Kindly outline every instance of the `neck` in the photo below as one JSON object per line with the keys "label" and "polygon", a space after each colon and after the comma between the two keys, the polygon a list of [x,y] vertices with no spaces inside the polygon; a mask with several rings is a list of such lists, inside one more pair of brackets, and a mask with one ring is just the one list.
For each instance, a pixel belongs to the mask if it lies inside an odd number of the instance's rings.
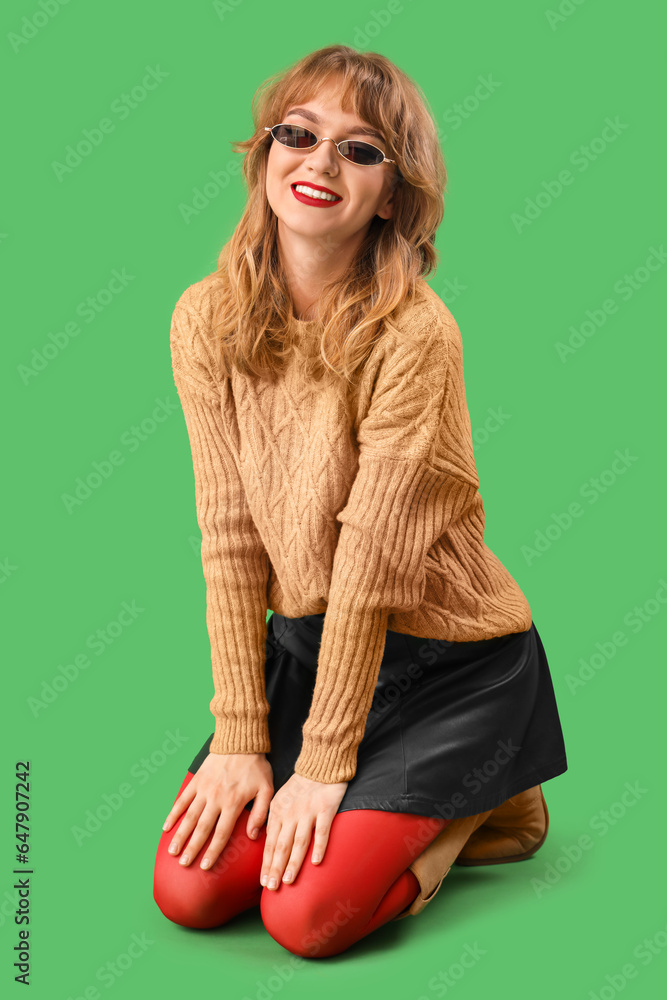
{"label": "neck", "polygon": [[345,273],[355,256],[364,237],[365,232],[357,232],[351,237],[342,241],[329,234],[318,237],[306,237],[287,229],[278,221],[278,249],[297,319],[314,320],[318,301],[325,285]]}

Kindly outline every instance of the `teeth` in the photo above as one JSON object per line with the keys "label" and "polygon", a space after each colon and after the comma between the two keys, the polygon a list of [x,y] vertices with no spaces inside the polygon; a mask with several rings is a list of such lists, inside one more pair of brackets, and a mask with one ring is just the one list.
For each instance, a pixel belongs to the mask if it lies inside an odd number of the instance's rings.
{"label": "teeth", "polygon": [[318,198],[322,200],[335,201],[340,200],[337,196],[331,195],[304,185],[295,185],[295,190],[314,198]]}

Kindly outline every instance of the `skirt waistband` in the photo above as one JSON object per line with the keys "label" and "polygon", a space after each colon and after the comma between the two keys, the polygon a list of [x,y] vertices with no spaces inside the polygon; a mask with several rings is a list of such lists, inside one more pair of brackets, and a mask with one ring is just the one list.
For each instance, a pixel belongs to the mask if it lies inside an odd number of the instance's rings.
{"label": "skirt waistband", "polygon": [[[405,669],[406,661],[418,662],[421,668],[439,667],[445,662],[452,666],[469,661],[471,657],[477,658],[487,653],[494,653],[499,645],[507,644],[521,636],[525,637],[525,633],[513,633],[488,639],[460,642],[443,639],[425,638],[387,630],[381,672],[385,673],[399,666]],[[307,667],[316,672],[325,614],[316,614],[291,619],[274,612],[268,624],[269,634],[276,642]]]}

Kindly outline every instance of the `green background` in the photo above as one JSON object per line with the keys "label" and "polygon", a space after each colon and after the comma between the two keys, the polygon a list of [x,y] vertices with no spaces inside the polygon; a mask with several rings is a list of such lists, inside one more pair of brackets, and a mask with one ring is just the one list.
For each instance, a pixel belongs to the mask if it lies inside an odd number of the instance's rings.
{"label": "green background", "polygon": [[[554,3],[437,3],[433,0],[319,5],[245,0],[221,4],[34,2],[4,6],[5,181],[0,243],[4,270],[4,504],[1,587],[9,700],[3,711],[2,989],[21,994],[14,980],[14,763],[27,757],[31,767],[31,996],[52,1000],[83,997],[91,986],[111,998],[198,994],[242,998],[381,995],[412,1000],[442,996],[583,997],[656,997],[667,971],[667,919],[662,882],[664,747],[657,742],[665,705],[664,662],[667,563],[664,540],[664,200],[663,17],[647,3]],[[171,372],[168,335],[172,309],[183,289],[211,272],[243,209],[244,189],[230,142],[250,134],[250,100],[261,81],[318,47],[340,42],[387,55],[420,84],[438,123],[449,174],[446,214],[437,239],[442,262],[431,281],[462,329],[467,393],[487,522],[486,542],[521,583],[547,651],[563,725],[570,770],[544,785],[552,823],[544,848],[523,864],[453,871],[423,915],[387,925],[336,959],[298,962],[268,935],[255,908],[215,931],[190,931],[169,922],[152,900],[152,868],[161,827],[190,761],[212,728],[210,660],[189,443]],[[59,177],[53,164],[106,116],[115,125],[88,157]],[[115,450],[122,460],[86,499],[69,509],[64,498]],[[77,841],[76,829],[126,782],[132,791],[94,833]],[[151,943],[121,976],[102,983],[97,971],[123,954],[134,934]],[[140,83],[150,65],[167,75],[123,118],[115,101]],[[40,708],[34,701],[86,650],[90,663]],[[215,171],[225,182],[187,222],[183,212]],[[450,988],[444,979],[468,945],[484,953]],[[185,738],[177,754],[158,753],[169,730]],[[133,277],[117,295],[105,296],[114,270]],[[88,321],[76,309],[92,295],[101,309]],[[116,626],[124,601],[138,609],[131,623]],[[91,653],[88,637],[107,628],[108,643]],[[589,846],[575,862],[572,848],[586,834]],[[557,193],[556,179],[569,168],[571,181]],[[604,130],[607,118],[621,124],[613,138]],[[515,222],[537,200],[532,222]]]}

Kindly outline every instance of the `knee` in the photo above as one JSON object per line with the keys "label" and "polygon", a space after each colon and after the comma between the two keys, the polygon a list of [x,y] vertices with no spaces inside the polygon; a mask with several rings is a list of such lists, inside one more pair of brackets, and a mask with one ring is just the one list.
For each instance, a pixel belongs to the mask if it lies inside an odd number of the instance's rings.
{"label": "knee", "polygon": [[264,889],[261,896],[260,909],[263,923],[267,931],[274,940],[293,954],[308,958],[322,958],[337,954],[348,946],[350,935],[355,936],[351,925],[359,911],[350,901],[337,900],[333,907],[329,899],[319,899],[311,894],[300,893],[298,883],[292,885],[282,885],[275,891]]}
{"label": "knee", "polygon": [[186,927],[200,929],[206,929],[218,926],[218,922],[212,915],[202,901],[193,898],[171,892],[166,893],[160,888],[155,887],[153,895],[156,903],[164,916],[174,923]]}
{"label": "knee", "polygon": [[162,864],[156,864],[153,885],[153,897],[158,907],[167,919],[182,926],[194,928],[210,928],[218,925],[220,921],[219,904],[216,909],[215,901],[199,882],[197,869],[192,868],[184,869],[173,856],[168,856]]}
{"label": "knee", "polygon": [[184,926],[196,928],[210,928],[220,926],[242,911],[259,904],[262,890],[259,879],[263,846],[263,838],[253,842],[246,836],[233,834],[213,866],[208,871],[201,868],[200,863],[213,835],[211,834],[192,863],[185,867],[180,864],[178,856],[168,854],[168,848],[173,832],[162,834],[154,866],[153,897],[161,912],[171,921]]}
{"label": "knee", "polygon": [[[220,926],[243,910],[259,904],[261,889],[259,875],[264,837],[252,842],[246,835],[247,812],[243,810],[237,819],[226,846],[210,870],[201,869],[200,863],[213,839],[215,831],[211,831],[190,866],[181,866],[178,856],[169,854],[168,848],[182,819],[169,831],[163,832],[159,842],[154,866],[153,897],[159,909],[172,922],[188,927],[205,929]],[[189,771],[180,789],[179,795],[193,777]]]}
{"label": "knee", "polygon": [[[164,834],[158,849],[154,870],[153,897],[163,915],[173,922],[183,926],[202,929],[215,927],[225,923],[240,910],[253,903],[252,886],[243,879],[233,878],[234,870],[228,860],[229,854],[220,858],[210,870],[201,869],[199,862],[203,856],[203,849],[191,864],[185,867],[180,864],[178,856],[170,855],[167,848],[172,835]],[[259,891],[255,902],[259,903]]]}

